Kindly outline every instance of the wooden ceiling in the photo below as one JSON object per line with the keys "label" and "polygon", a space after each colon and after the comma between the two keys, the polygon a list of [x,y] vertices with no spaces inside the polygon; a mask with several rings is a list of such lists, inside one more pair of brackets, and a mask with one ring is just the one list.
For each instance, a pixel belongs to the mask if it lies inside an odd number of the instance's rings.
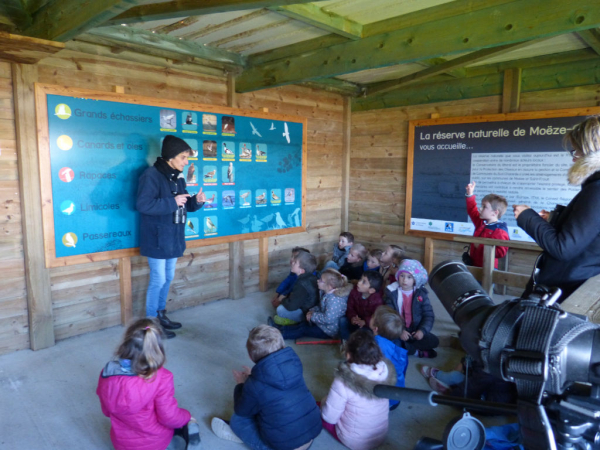
{"label": "wooden ceiling", "polygon": [[529,91],[600,83],[600,2],[596,0],[338,0],[315,1],[288,0],[2,0],[0,7],[0,31],[58,42],[85,41],[109,47],[116,53],[124,49],[188,62],[205,64],[236,74],[236,91],[245,92],[289,84],[306,84],[352,96],[354,110],[389,107],[498,94],[502,88],[502,71],[511,68],[522,69],[522,91]]}

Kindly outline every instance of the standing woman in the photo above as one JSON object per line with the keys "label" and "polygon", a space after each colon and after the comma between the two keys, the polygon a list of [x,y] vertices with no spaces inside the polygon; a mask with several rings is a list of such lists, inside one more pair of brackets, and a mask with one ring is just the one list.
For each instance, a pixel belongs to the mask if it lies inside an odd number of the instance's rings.
{"label": "standing woman", "polygon": [[168,135],[163,139],[161,157],[140,176],[136,206],[140,214],[140,253],[148,258],[150,277],[146,300],[146,317],[157,317],[168,338],[175,338],[175,333],[169,330],[181,328],[181,323],[170,321],[166,315],[166,302],[170,284],[174,276],[177,258],[182,256],[186,247],[184,234],[187,218],[187,211],[192,212],[199,210],[206,200],[202,189],[193,197],[187,193],[185,180],[181,175],[187,163],[191,149],[185,141],[172,135]]}
{"label": "standing woman", "polygon": [[[581,190],[556,218],[557,210],[548,223],[549,212],[542,210],[539,214],[526,205],[513,205],[514,214],[519,226],[529,234],[543,250],[538,266],[539,272],[535,277],[535,282],[550,287],[559,287],[563,292],[558,302],[563,301],[588,279],[600,273],[600,116],[591,116],[568,132],[564,141],[571,148],[570,153],[573,158],[573,163],[568,173],[569,185],[581,185]],[[531,292],[533,285],[533,276],[525,292],[524,296]]]}

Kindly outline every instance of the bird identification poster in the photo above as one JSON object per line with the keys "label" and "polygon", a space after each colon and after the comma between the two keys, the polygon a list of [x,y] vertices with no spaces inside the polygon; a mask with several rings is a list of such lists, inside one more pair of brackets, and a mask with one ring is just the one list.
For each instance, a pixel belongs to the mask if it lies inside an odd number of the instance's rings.
{"label": "bird identification poster", "polygon": [[187,214],[184,237],[189,241],[228,237],[232,240],[260,237],[257,233],[273,231],[270,235],[303,230],[303,183],[305,119],[257,112],[179,102],[159,106],[109,101],[92,98],[47,94],[46,99],[54,239],[54,258],[92,254],[139,247],[140,222],[136,202],[139,176],[160,157],[162,141],[166,135],[174,135],[186,141],[192,150],[183,174],[189,194],[194,195],[202,189],[208,200],[199,211]]}

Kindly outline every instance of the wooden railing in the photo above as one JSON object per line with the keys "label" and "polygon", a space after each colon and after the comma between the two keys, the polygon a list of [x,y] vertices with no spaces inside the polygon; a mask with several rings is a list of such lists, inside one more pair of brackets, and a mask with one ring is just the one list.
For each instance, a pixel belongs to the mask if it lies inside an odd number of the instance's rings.
{"label": "wooden railing", "polygon": [[[484,245],[484,263],[483,267],[478,267],[468,266],[469,270],[488,293],[491,289],[493,284],[496,284],[520,288],[525,288],[531,274],[523,274],[500,270],[494,270],[495,252],[495,247],[500,246],[533,251],[543,251],[540,247],[533,243],[516,241],[481,238],[465,236],[455,236],[452,241],[472,244],[470,243]],[[434,240],[429,237],[425,239],[425,248],[424,265],[429,273],[433,267]]]}

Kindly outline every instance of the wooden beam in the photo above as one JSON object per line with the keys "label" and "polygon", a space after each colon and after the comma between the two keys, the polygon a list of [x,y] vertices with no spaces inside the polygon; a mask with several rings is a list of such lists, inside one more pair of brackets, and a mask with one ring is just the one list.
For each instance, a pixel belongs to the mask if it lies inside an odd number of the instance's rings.
{"label": "wooden beam", "polygon": [[313,81],[309,81],[300,83],[302,85],[313,88],[336,93],[346,96],[355,97],[363,95],[365,89],[363,86],[350,82],[333,78],[323,79]]}
{"label": "wooden beam", "polygon": [[268,9],[291,18],[323,30],[332,33],[351,39],[360,39],[362,36],[362,25],[354,21],[329,11],[325,10],[317,4],[308,3],[306,4],[298,4],[286,6],[270,6]]}
{"label": "wooden beam", "polygon": [[[420,83],[411,85],[410,89],[406,89],[390,92],[377,96],[362,98],[353,98],[353,112],[439,102],[461,100],[473,98],[502,95],[504,79],[502,72],[489,74],[461,79],[430,79]],[[599,84],[600,76],[600,58],[595,58],[556,65],[523,69],[521,93]]]}
{"label": "wooden beam", "polygon": [[31,25],[21,31],[26,35],[49,40],[65,42],[90,29],[95,28],[139,3],[134,0],[110,0],[88,1],[83,4],[81,0],[55,0],[47,3],[33,15]]}
{"label": "wooden beam", "polygon": [[341,230],[346,232],[349,228],[349,218],[350,180],[350,168],[351,146],[351,119],[352,115],[350,99],[346,97],[343,101],[343,122],[342,163],[342,176],[341,199]]}
{"label": "wooden beam", "polygon": [[363,25],[363,37],[368,37],[391,32],[410,27],[421,25],[430,22],[454,17],[484,9],[491,8],[516,1],[517,0],[456,0],[440,5],[418,10],[411,13],[406,14]]}
{"label": "wooden beam", "polygon": [[132,297],[131,261],[129,257],[119,258],[119,273],[120,293],[121,315],[121,323],[125,326],[129,323],[133,316]]}
{"label": "wooden beam", "polygon": [[12,62],[20,64],[35,64],[44,58],[52,55],[64,49],[65,45],[61,43],[48,41],[29,37],[0,32],[0,61],[5,62]]}
{"label": "wooden beam", "polygon": [[579,37],[585,41],[596,53],[600,55],[600,32],[596,29],[589,29],[587,30],[583,30],[578,33]]}
{"label": "wooden beam", "polygon": [[204,15],[227,12],[265,8],[271,6],[279,6],[302,3],[323,1],[321,0],[176,0],[152,4],[137,6],[132,8],[116,17],[108,22],[109,25],[122,24],[180,18],[195,15]]}
{"label": "wooden beam", "polygon": [[268,238],[260,238],[259,241],[259,291],[263,292],[267,291],[268,287],[268,273],[269,269],[268,262],[268,246],[269,242]]}
{"label": "wooden beam", "polygon": [[[432,58],[434,59],[424,60],[418,61],[417,64],[427,68],[440,65],[446,63],[448,60],[444,58]],[[463,78],[467,76],[467,72],[466,68],[463,67],[459,68],[450,69],[444,72],[447,75],[449,75],[455,78]]]}
{"label": "wooden beam", "polygon": [[245,58],[238,54],[221,49],[214,48],[189,42],[167,35],[158,34],[135,28],[120,26],[108,27],[97,28],[89,31],[88,34],[126,43],[130,44],[143,45],[152,48],[215,61],[225,64],[241,66],[245,65]]}
{"label": "wooden beam", "polygon": [[10,23],[17,28],[22,29],[30,25],[32,19],[30,15],[26,10],[22,1],[20,0],[3,0],[0,4],[0,16],[7,18]]}
{"label": "wooden beam", "polygon": [[507,69],[504,73],[503,95],[502,102],[502,113],[513,113],[519,111],[520,103],[521,84],[522,76],[522,68],[515,68],[513,69]]}
{"label": "wooden beam", "polygon": [[312,39],[262,52],[253,54],[248,56],[248,66],[257,66],[272,61],[306,53],[325,48],[342,43],[348,42],[348,39],[338,35],[332,34]]}
{"label": "wooden beam", "polygon": [[432,66],[426,69],[400,78],[400,79],[377,83],[367,86],[367,96],[370,95],[380,94],[397,89],[409,84],[435,76],[456,68],[460,68],[488,58],[492,56],[497,56],[513,50],[531,45],[531,42],[521,42],[519,43],[509,44],[497,47],[488,48],[471,53],[445,62],[441,64]]}
{"label": "wooden beam", "polygon": [[344,74],[375,68],[411,62],[536,39],[593,28],[600,24],[600,8],[591,7],[588,0],[572,0],[568,2],[561,0],[521,0],[494,7],[492,17],[489,8],[404,29],[341,44],[287,59],[269,62],[259,67],[253,67],[245,71],[237,81],[238,92],[244,92]]}
{"label": "wooden beam", "polygon": [[42,205],[40,201],[40,173],[38,157],[34,84],[38,77],[37,66],[12,64],[12,77],[14,96],[15,122],[17,145],[18,165],[24,252],[30,344],[33,351],[55,345],[50,277],[45,265],[44,244],[42,224]]}

